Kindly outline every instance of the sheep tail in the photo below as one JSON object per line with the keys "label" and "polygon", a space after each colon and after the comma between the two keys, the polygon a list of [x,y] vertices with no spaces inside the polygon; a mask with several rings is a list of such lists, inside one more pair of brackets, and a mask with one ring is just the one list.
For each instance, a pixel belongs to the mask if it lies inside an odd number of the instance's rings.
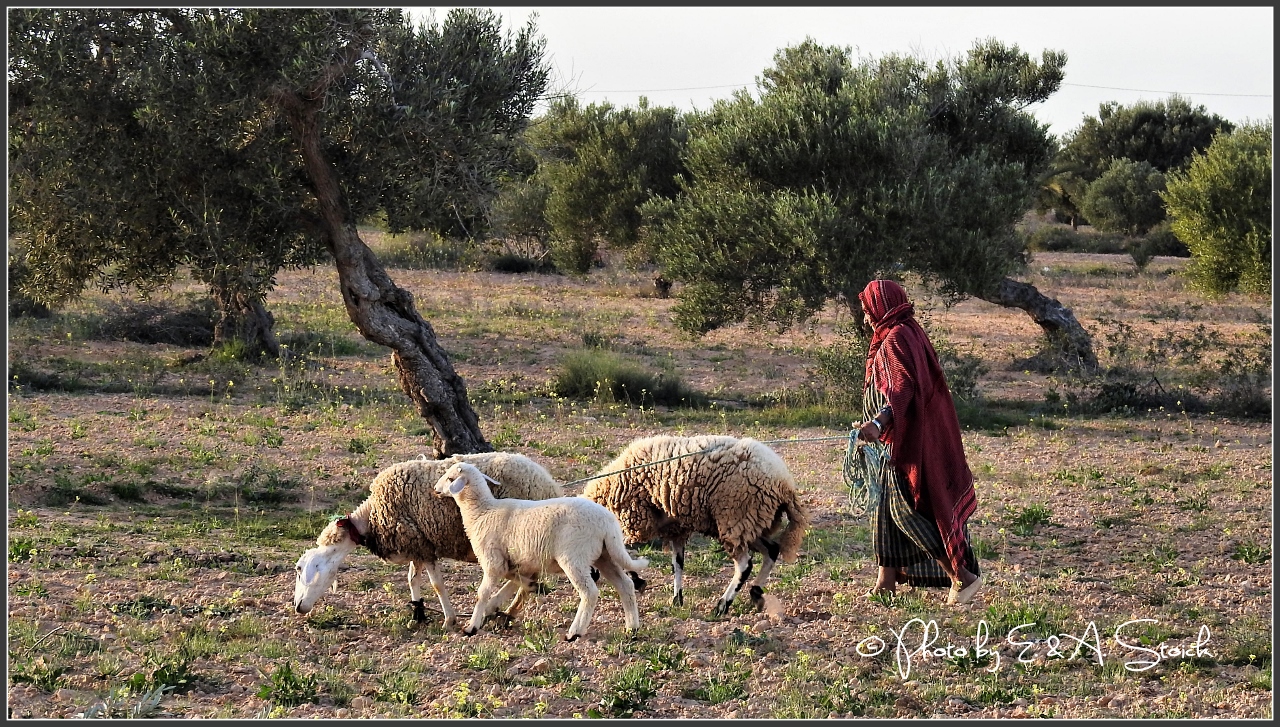
{"label": "sheep tail", "polygon": [[781,503],[781,509],[787,513],[788,524],[778,538],[780,549],[780,560],[789,564],[795,563],[798,557],[801,544],[809,523],[807,511],[798,501],[798,494],[793,490],[790,497]]}
{"label": "sheep tail", "polygon": [[620,566],[625,570],[638,571],[648,566],[648,559],[643,557],[633,559],[626,549],[620,530],[606,534],[604,545],[611,561]]}

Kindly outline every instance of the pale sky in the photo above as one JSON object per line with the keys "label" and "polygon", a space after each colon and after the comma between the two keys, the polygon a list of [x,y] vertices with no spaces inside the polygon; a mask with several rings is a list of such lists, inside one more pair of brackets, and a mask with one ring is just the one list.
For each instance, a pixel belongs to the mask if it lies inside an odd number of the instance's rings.
{"label": "pale sky", "polygon": [[[1274,8],[1268,7],[785,7],[490,7],[504,17],[504,29],[523,27],[532,12],[538,12],[536,27],[547,42],[553,89],[576,92],[583,104],[606,101],[616,106],[635,106],[643,95],[654,105],[704,110],[739,87],[751,90],[778,50],[810,37],[820,44],[847,47],[865,58],[907,53],[933,60],[964,54],[976,40],[990,37],[1017,46],[1037,60],[1044,49],[1066,52],[1065,81],[1057,94],[1028,109],[1058,136],[1077,129],[1086,116],[1097,116],[1099,104],[1111,100],[1127,106],[1141,100],[1162,101],[1175,92],[1233,122],[1266,120],[1274,115]],[[425,17],[428,8],[409,8],[410,15]],[[437,7],[434,15],[441,22],[448,8]]]}

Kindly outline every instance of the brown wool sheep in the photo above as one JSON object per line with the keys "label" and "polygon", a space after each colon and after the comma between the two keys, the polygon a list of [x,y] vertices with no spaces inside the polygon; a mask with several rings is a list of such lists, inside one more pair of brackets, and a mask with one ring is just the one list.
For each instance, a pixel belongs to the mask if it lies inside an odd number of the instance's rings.
{"label": "brown wool sheep", "polygon": [[[749,592],[756,609],[763,607],[763,585],[777,560],[792,563],[796,560],[809,518],[799,500],[794,479],[778,454],[757,440],[724,436],[655,436],[634,441],[608,466],[586,485],[583,496],[602,504],[617,516],[629,544],[660,538],[671,549],[674,572],[673,604],[683,604],[682,577],[685,543],[696,532],[717,539],[736,564],[735,575],[715,608],[715,615],[724,615],[751,572],[751,550],[763,554],[763,566]],[[632,469],[628,468],[669,459],[668,461]],[[782,528],[784,514],[788,524]]]}
{"label": "brown wool sheep", "polygon": [[[470,562],[477,562],[457,505],[451,498],[440,498],[434,491],[435,484],[449,467],[459,461],[470,463],[499,483],[492,486],[495,497],[539,500],[563,496],[563,489],[541,465],[518,453],[490,452],[460,455],[444,460],[417,459],[393,464],[379,472],[371,484],[369,497],[347,516],[328,524],[317,537],[317,546],[303,554],[296,565],[294,607],[298,613],[307,614],[335,580],[338,567],[348,554],[362,544],[382,560],[396,564],[410,563],[408,580],[415,621],[425,621],[425,611],[421,589],[425,575],[438,595],[446,627],[453,627],[457,619],[436,563],[441,558]],[[519,584],[513,584],[503,595],[510,595]]]}

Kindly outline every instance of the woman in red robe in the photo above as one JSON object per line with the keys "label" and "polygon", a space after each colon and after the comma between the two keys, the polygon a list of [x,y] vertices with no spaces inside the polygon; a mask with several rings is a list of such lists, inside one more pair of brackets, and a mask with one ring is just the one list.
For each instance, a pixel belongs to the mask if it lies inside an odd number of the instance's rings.
{"label": "woman in red robe", "polygon": [[968,603],[981,587],[979,568],[968,539],[967,521],[977,507],[972,475],[965,458],[956,410],[934,348],[914,317],[914,309],[901,285],[889,280],[873,280],[859,295],[865,320],[873,330],[866,363],[864,393],[864,423],[859,426],[859,439],[872,444],[882,443],[888,450],[890,465],[881,470],[879,502],[873,503],[872,540],[878,571],[877,583],[870,593],[894,591],[896,584],[905,582],[917,586],[951,586],[947,603]]}

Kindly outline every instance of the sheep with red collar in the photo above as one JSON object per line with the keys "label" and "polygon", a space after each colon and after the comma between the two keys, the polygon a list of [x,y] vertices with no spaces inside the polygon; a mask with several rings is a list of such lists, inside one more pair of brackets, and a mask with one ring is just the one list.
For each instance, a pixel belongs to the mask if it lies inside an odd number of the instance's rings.
{"label": "sheep with red collar", "polygon": [[462,462],[451,465],[435,486],[437,494],[454,498],[461,513],[463,525],[484,574],[477,592],[477,603],[469,626],[463,629],[463,634],[475,634],[496,605],[504,583],[521,583],[521,597],[529,591],[529,585],[540,573],[563,573],[579,593],[579,608],[564,638],[570,642],[584,635],[591,621],[600,595],[592,571],[596,571],[618,590],[627,629],[638,630],[640,623],[634,572],[648,565],[646,558],[635,559],[626,551],[618,519],[603,506],[581,497],[564,497],[541,500],[498,499],[490,489],[487,476],[471,463]]}
{"label": "sheep with red collar", "polygon": [[809,517],[799,498],[794,479],[778,454],[756,439],[709,435],[686,437],[658,435],[633,441],[584,488],[583,496],[603,505],[616,515],[630,544],[659,538],[671,548],[674,578],[672,604],[683,604],[682,576],[686,543],[694,532],[716,538],[735,564],[735,573],[712,613],[726,615],[734,599],[752,572],[752,551],[762,553],[762,567],[750,590],[751,601],[758,610],[764,606],[763,586],[777,560],[796,562]]}
{"label": "sheep with red collar", "polygon": [[[538,500],[563,496],[563,489],[540,464],[523,455],[506,451],[458,455],[444,460],[417,459],[393,464],[380,471],[371,484],[369,497],[351,513],[327,525],[318,536],[315,547],[305,552],[297,561],[293,607],[300,615],[311,611],[325,591],[336,587],[336,573],[344,558],[361,545],[383,560],[395,564],[409,563],[408,581],[415,622],[426,621],[422,590],[424,575],[439,597],[446,629],[454,626],[457,618],[436,563],[442,558],[470,562],[477,562],[457,505],[449,498],[438,497],[432,488],[444,472],[457,461],[466,462],[495,479],[494,496]],[[519,584],[514,582],[501,594],[501,598],[514,593]],[[520,599],[507,613],[514,613],[523,602],[523,593]]]}

